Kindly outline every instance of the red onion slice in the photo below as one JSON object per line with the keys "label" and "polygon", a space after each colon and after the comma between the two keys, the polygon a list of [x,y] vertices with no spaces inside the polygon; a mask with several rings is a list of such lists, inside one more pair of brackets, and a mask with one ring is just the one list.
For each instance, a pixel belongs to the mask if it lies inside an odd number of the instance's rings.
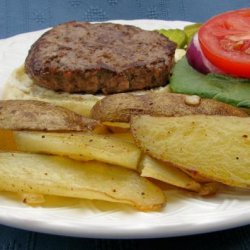
{"label": "red onion slice", "polygon": [[222,71],[215,66],[209,61],[208,60],[203,53],[199,43],[198,34],[198,32],[193,38],[188,47],[186,55],[188,62],[193,68],[200,72],[204,74],[213,73],[223,74],[223,71]]}

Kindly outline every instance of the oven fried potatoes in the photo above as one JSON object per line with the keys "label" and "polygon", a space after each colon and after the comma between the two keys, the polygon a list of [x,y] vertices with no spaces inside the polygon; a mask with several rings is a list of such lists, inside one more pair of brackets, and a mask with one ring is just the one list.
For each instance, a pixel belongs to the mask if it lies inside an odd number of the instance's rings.
{"label": "oven fried potatoes", "polygon": [[86,131],[91,130],[98,131],[102,131],[104,126],[98,121],[79,115],[67,109],[48,103],[39,101],[29,100],[6,100],[4,101],[0,101],[0,129],[17,130],[28,130],[51,131]]}
{"label": "oven fried potatoes", "polygon": [[96,103],[91,110],[91,117],[104,122],[108,121],[113,122],[129,122],[132,115],[137,115],[146,114],[154,116],[178,116],[198,114],[232,116],[247,116],[246,112],[230,105],[210,99],[202,99],[197,96],[189,96],[180,94],[166,93],[151,93],[140,95],[136,95],[125,93],[117,94],[107,96]]}
{"label": "oven fried potatoes", "polygon": [[80,162],[61,157],[44,155],[20,153],[6,153],[0,152],[0,190],[7,191],[62,196],[69,197],[90,199],[95,200],[95,199],[115,202],[129,204],[140,210],[147,211],[161,208],[165,203],[165,196],[162,190],[144,178],[134,171],[94,161],[88,162]]}
{"label": "oven fried potatoes", "polygon": [[64,156],[81,161],[85,161],[94,160],[111,164],[136,170],[141,156],[141,152],[139,148],[130,142],[122,140],[113,136],[91,133],[62,133],[48,132],[12,131],[0,130],[0,141],[5,138],[8,143],[1,145],[1,141],[0,144],[0,150],[5,150],[35,153],[51,154],[54,155]]}
{"label": "oven fried potatoes", "polygon": [[[165,203],[164,190],[170,185],[193,193],[202,196],[214,195],[223,184],[250,189],[250,119],[245,112],[231,106],[211,100],[203,100],[196,96],[189,96],[161,93],[150,93],[142,96],[136,96],[128,94],[119,94],[107,97],[97,103],[92,112],[93,119],[84,117],[64,108],[38,101],[0,101],[0,190],[16,192],[25,203],[33,205],[43,203],[46,199],[46,195],[53,195],[89,199],[96,199],[114,202],[130,204],[140,210],[149,211],[161,208]],[[153,180],[154,184],[149,181]]]}
{"label": "oven fried potatoes", "polygon": [[153,117],[146,115],[132,117],[131,130],[138,146],[146,153],[162,161],[168,162],[182,169],[186,169],[190,171],[195,172],[211,180],[217,181],[232,186],[250,189],[250,117],[214,116],[197,115],[178,117]]}

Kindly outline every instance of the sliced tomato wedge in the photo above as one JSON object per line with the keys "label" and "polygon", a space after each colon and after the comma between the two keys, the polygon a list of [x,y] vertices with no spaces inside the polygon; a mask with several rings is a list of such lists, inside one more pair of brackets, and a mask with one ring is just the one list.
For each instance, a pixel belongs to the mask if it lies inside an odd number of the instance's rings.
{"label": "sliced tomato wedge", "polygon": [[250,8],[246,8],[244,9],[227,12],[214,17],[207,21],[200,29],[198,33],[199,40],[201,48],[204,54],[209,61],[214,65],[220,69],[227,74],[239,77],[250,78]]}

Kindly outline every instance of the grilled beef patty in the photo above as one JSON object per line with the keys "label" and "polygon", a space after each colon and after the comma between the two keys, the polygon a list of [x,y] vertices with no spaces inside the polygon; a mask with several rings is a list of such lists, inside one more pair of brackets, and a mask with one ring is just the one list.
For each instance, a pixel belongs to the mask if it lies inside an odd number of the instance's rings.
{"label": "grilled beef patty", "polygon": [[55,27],[44,34],[33,44],[25,61],[25,69],[27,74],[40,86],[57,91],[63,91],[73,93],[79,92],[90,93],[102,92],[105,94],[122,92],[152,88],[165,85],[169,78],[171,68],[173,64],[176,45],[165,37],[156,32],[143,30],[133,26],[108,23],[94,24],[83,22],[68,22]]}

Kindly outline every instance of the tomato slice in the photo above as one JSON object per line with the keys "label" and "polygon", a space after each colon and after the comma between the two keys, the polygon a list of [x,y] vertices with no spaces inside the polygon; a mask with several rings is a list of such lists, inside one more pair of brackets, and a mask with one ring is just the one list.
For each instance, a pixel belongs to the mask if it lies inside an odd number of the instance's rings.
{"label": "tomato slice", "polygon": [[198,33],[199,40],[201,48],[204,54],[209,61],[214,65],[220,69],[227,74],[234,76],[246,78],[250,78],[250,8],[246,8],[244,9],[227,12],[214,17],[207,21],[200,29]]}

